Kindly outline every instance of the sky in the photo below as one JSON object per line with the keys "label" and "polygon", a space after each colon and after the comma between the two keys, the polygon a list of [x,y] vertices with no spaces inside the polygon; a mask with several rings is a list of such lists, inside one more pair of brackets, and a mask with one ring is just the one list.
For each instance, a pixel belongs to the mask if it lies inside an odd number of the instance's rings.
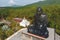
{"label": "sky", "polygon": [[5,6],[17,5],[22,6],[29,4],[40,1],[44,1],[42,0],[0,0],[0,7]]}

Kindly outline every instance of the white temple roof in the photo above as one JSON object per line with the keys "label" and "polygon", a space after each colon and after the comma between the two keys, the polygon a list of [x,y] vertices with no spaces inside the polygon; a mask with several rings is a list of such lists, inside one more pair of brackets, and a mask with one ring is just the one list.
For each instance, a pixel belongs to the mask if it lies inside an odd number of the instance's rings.
{"label": "white temple roof", "polygon": [[19,24],[21,25],[19,26],[25,27],[31,24],[30,23],[25,17]]}

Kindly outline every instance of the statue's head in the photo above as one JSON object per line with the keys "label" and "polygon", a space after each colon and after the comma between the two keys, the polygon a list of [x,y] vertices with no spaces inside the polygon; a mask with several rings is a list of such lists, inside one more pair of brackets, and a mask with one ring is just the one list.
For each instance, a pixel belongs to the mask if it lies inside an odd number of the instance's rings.
{"label": "statue's head", "polygon": [[38,7],[37,9],[37,13],[40,14],[44,13],[43,12],[42,8]]}

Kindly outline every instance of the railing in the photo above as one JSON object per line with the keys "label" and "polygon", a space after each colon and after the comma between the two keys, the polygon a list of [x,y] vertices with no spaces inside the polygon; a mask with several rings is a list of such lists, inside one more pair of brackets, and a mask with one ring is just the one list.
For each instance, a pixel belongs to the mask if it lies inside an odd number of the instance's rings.
{"label": "railing", "polygon": [[54,40],[60,40],[60,36],[56,33],[56,29],[57,30],[55,26],[54,35]]}
{"label": "railing", "polygon": [[33,35],[35,34],[26,33],[22,33],[24,37],[25,36],[27,38],[29,39],[27,40],[45,40],[45,38],[39,36]]}
{"label": "railing", "polygon": [[55,34],[55,40],[60,40],[60,36],[57,34]]}

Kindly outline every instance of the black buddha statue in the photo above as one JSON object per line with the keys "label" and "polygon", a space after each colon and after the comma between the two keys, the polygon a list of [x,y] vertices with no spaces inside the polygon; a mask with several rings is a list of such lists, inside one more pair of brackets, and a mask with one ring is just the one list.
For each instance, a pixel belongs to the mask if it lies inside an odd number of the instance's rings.
{"label": "black buddha statue", "polygon": [[38,7],[37,10],[36,14],[34,16],[34,20],[32,25],[31,25],[27,28],[29,33],[30,33],[40,36],[47,38],[49,35],[49,31],[48,33],[47,26],[48,22],[46,14],[44,14],[42,8]]}

